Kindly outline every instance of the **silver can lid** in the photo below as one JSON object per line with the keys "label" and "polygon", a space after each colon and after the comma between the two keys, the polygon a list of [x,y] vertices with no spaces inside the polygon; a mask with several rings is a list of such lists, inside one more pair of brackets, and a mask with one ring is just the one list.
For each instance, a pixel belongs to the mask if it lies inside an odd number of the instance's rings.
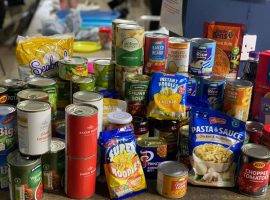
{"label": "silver can lid", "polygon": [[103,99],[103,96],[98,93],[89,91],[80,91],[75,93],[74,92],[73,97],[74,99],[83,102],[81,103],[86,102],[93,102],[98,101]]}
{"label": "silver can lid", "polygon": [[31,100],[42,99],[48,98],[48,93],[45,92],[41,90],[27,89],[25,90],[23,90],[17,93],[17,95],[19,98]]}
{"label": "silver can lid", "polygon": [[259,122],[253,121],[247,121],[246,124],[246,130],[250,132],[261,132],[263,130],[264,126],[264,124]]}
{"label": "silver can lid", "polygon": [[24,80],[16,79],[7,79],[3,81],[2,84],[4,87],[11,87],[18,88],[22,87],[26,85],[26,82],[22,81]]}
{"label": "silver can lid", "polygon": [[97,64],[98,65],[109,66],[113,64],[110,59],[97,59],[93,61],[94,65]]}
{"label": "silver can lid", "polygon": [[73,75],[71,79],[72,82],[75,83],[80,83],[78,84],[83,83],[91,83],[95,81],[95,75],[91,74],[87,74],[89,75],[85,77],[83,76]]}
{"label": "silver can lid", "polygon": [[56,81],[54,79],[42,77],[37,77],[30,79],[28,82],[28,84],[33,86],[40,87],[51,86],[56,84]]}
{"label": "silver can lid", "polygon": [[88,61],[86,58],[85,58],[77,56],[72,56],[74,57],[65,57],[65,58],[58,61],[58,62],[63,64],[78,65],[83,65],[89,62]]}
{"label": "silver can lid", "polygon": [[12,113],[16,111],[16,107],[8,104],[0,104],[0,116],[4,116]]}
{"label": "silver can lid", "polygon": [[186,43],[190,43],[188,39],[180,37],[169,37],[169,43],[179,44]]}
{"label": "silver can lid", "polygon": [[216,41],[212,39],[206,38],[192,38],[191,41],[192,43],[201,44],[205,44],[216,43]]}
{"label": "silver can lid", "polygon": [[91,116],[97,113],[98,111],[99,110],[95,107],[91,105],[79,105],[72,104],[68,105],[65,109],[66,113],[69,113],[67,114],[72,115],[80,117],[84,117]]}
{"label": "silver can lid", "polygon": [[29,112],[38,112],[45,111],[51,109],[51,107],[49,103],[38,101],[28,100],[24,100],[26,101],[22,101],[17,104],[17,109],[22,111]]}
{"label": "silver can lid", "polygon": [[241,151],[242,149],[243,154],[244,154],[251,157],[259,159],[270,159],[270,150],[266,147],[262,145],[251,143],[243,145]]}
{"label": "silver can lid", "polygon": [[50,151],[52,153],[56,153],[60,151],[65,149],[65,144],[64,140],[57,138],[52,138],[51,142]]}
{"label": "silver can lid", "polygon": [[117,27],[121,29],[130,30],[144,30],[143,27],[140,26],[135,24],[134,25],[132,24],[119,24]]}
{"label": "silver can lid", "polygon": [[160,163],[158,166],[158,171],[159,171],[163,174],[169,176],[182,176],[187,175],[188,171],[188,168],[183,164],[176,161],[167,161]]}
{"label": "silver can lid", "polygon": [[7,163],[12,166],[20,167],[21,165],[21,167],[30,166],[36,164],[41,164],[41,160],[40,157],[31,157],[31,158],[26,156],[22,156],[17,149],[16,151],[14,151],[9,154],[8,153],[7,159]]}
{"label": "silver can lid", "polygon": [[114,21],[113,19],[113,24],[137,24],[137,22],[131,20],[119,19],[115,19]]}
{"label": "silver can lid", "polygon": [[228,85],[239,88],[249,88],[253,86],[252,82],[246,80],[234,79],[227,79],[226,81],[226,85]]}
{"label": "silver can lid", "polygon": [[168,38],[168,35],[167,34],[159,33],[147,33],[146,32],[145,37],[152,38]]}
{"label": "silver can lid", "polygon": [[6,92],[8,90],[6,88],[2,87],[0,87],[0,94]]}

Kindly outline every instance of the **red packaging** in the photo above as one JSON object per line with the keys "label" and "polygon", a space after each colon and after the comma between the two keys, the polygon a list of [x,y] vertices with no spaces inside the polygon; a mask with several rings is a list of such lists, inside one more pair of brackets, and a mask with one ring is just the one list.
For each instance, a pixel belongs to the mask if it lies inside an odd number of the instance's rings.
{"label": "red packaging", "polygon": [[95,191],[96,173],[96,162],[97,156],[96,155],[86,158],[73,158],[69,156],[66,156],[66,162],[65,183],[65,191],[68,197],[79,199],[86,198],[88,198],[94,195]]}
{"label": "red packaging", "polygon": [[67,155],[72,157],[81,158],[89,157],[93,155],[96,155],[97,151],[97,135],[98,119],[97,108],[93,106],[89,105],[77,105],[71,104],[65,108],[66,114],[66,149]]}

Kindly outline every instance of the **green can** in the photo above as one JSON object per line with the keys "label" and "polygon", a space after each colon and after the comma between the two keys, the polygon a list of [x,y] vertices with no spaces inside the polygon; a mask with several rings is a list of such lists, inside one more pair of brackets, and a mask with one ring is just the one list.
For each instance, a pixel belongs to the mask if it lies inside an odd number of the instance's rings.
{"label": "green can", "polygon": [[70,104],[71,103],[70,98],[71,98],[70,93],[70,81],[63,80],[59,78],[57,80],[56,78],[57,86],[57,90],[58,88],[57,95],[57,109],[60,110],[64,110],[66,106]]}
{"label": "green can", "polygon": [[8,103],[16,106],[18,102],[17,95],[18,92],[26,88],[27,85],[26,82],[19,79],[7,79],[3,81],[2,84],[7,90],[8,98]]}
{"label": "green can", "polygon": [[41,77],[37,77],[29,80],[28,85],[29,88],[42,90],[48,93],[49,95],[49,102],[51,106],[52,119],[56,119],[55,118],[57,114],[57,85],[55,80],[50,78]]}
{"label": "green can", "polygon": [[98,87],[98,89],[114,89],[115,71],[115,66],[111,61],[110,59],[96,59],[98,60],[94,60],[94,71],[96,78],[96,87]]}
{"label": "green can", "polygon": [[43,184],[44,190],[49,191],[56,191],[61,189],[61,184],[63,181],[64,174],[65,168],[65,141],[57,138],[52,138],[51,144],[51,148],[50,152],[46,153],[47,154],[42,155],[43,175]]}
{"label": "green can", "polygon": [[71,86],[70,87],[70,98],[72,98],[73,94],[79,91],[95,91],[95,83],[96,79],[94,74],[90,74],[86,77],[78,76],[77,75],[73,75],[70,82]]}
{"label": "green can", "polygon": [[8,155],[7,159],[8,169],[9,182],[10,196],[11,200],[22,200],[31,199],[39,200],[43,198],[42,174],[42,168],[41,161],[40,157],[30,157],[22,156],[18,151],[14,151]]}

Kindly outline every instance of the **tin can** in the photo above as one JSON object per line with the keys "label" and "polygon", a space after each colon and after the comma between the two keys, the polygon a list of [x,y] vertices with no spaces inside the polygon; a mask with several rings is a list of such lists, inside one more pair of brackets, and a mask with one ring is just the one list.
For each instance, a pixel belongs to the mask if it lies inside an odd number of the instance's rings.
{"label": "tin can", "polygon": [[98,60],[94,60],[94,73],[96,77],[96,87],[103,89],[114,89],[115,67],[115,66],[111,61],[110,59],[96,59]]}
{"label": "tin can", "polygon": [[175,161],[166,161],[161,163],[158,167],[157,188],[157,192],[161,195],[167,198],[180,198],[186,195],[187,189],[188,175],[188,171],[187,167],[183,164],[179,163]]}
{"label": "tin can", "polygon": [[205,77],[201,79],[200,84],[200,91],[199,100],[202,105],[212,109],[219,110],[222,108],[224,94],[225,78],[221,76],[215,75],[210,76],[212,77]]}
{"label": "tin can", "polygon": [[258,197],[265,196],[267,192],[268,188],[269,177],[270,161],[270,150],[266,147],[261,145],[255,144],[249,143],[251,144],[245,144],[241,149],[242,154],[241,155],[240,169],[237,181],[238,185],[238,191],[243,194],[254,197]]}
{"label": "tin can", "polygon": [[144,31],[143,27],[136,25],[131,25],[121,24],[117,26],[116,45],[116,64],[126,66],[132,67],[137,66],[142,66],[143,64],[143,57],[144,35]]}
{"label": "tin can", "polygon": [[189,167],[192,165],[190,165],[189,154],[189,141],[188,143],[189,137],[189,125],[185,125],[181,127],[180,126],[178,137],[178,160],[179,162],[184,164]]}
{"label": "tin can", "polygon": [[71,102],[70,87],[70,81],[63,80],[59,78],[57,80],[56,78],[57,88],[57,109],[60,110],[64,110],[66,106],[70,104]]}
{"label": "tin can", "polygon": [[17,200],[32,199],[39,200],[43,198],[43,194],[42,173],[42,168],[41,161],[40,157],[30,157],[22,156],[18,151],[14,151],[8,155],[7,159],[8,167],[9,182],[10,196],[11,200]]}
{"label": "tin can", "polygon": [[112,21],[112,41],[111,56],[111,60],[114,61],[115,61],[115,53],[116,39],[116,35],[118,34],[117,30],[117,26],[120,24],[131,24],[136,25],[137,23],[135,21],[122,19],[116,19]]}
{"label": "tin can", "polygon": [[56,128],[56,137],[61,139],[65,140],[65,122],[58,124]]}
{"label": "tin can", "polygon": [[65,141],[57,138],[52,138],[50,151],[41,157],[43,169],[43,184],[44,190],[51,191],[60,190],[61,188],[61,183],[63,180],[64,173],[65,169]]}
{"label": "tin can", "polygon": [[223,112],[224,112],[229,115],[243,121],[247,121],[249,114],[249,110],[251,99],[252,89],[253,85],[250,81],[242,80],[227,80],[226,82],[224,94],[224,99]]}
{"label": "tin can", "polygon": [[167,154],[167,145],[166,141],[162,138],[158,137],[145,137],[143,138],[141,137],[137,139],[137,149],[138,155],[141,161],[144,172],[146,178],[155,179],[157,178],[157,171],[158,165],[162,162],[166,160]]}
{"label": "tin can", "polygon": [[14,106],[6,104],[0,104],[0,153],[3,152],[4,152],[11,148],[15,146],[17,142],[17,122],[16,115],[17,117],[16,109]]}
{"label": "tin can", "polygon": [[131,67],[129,67],[118,65],[116,63],[115,68],[115,88],[118,93],[121,97],[124,97],[125,83],[126,78],[128,74],[142,74],[143,72],[143,67],[141,66],[129,68]]}
{"label": "tin can", "polygon": [[59,70],[59,77],[64,80],[71,80],[72,75],[85,76],[89,75],[88,74],[88,61],[87,59],[82,57],[75,56],[73,57],[66,57],[63,59],[58,61],[57,63]]}
{"label": "tin can", "polygon": [[24,89],[26,90],[23,90],[17,93],[17,98],[18,102],[20,102],[26,100],[41,101],[45,102],[49,102],[49,97],[48,93],[41,90],[28,89]]}
{"label": "tin can", "polygon": [[247,121],[246,124],[246,137],[245,142],[248,143],[248,142],[258,144],[260,143],[261,135],[262,137],[263,133],[264,124],[259,122],[253,121]]}
{"label": "tin can", "polygon": [[73,75],[70,82],[71,84],[70,88],[71,90],[70,94],[70,98],[73,98],[73,94],[79,91],[95,91],[95,82],[96,80],[95,75],[91,74],[90,73],[87,77],[77,76],[78,75]]}
{"label": "tin can", "polygon": [[78,92],[77,91],[74,95],[73,93],[73,103],[76,104],[86,104],[91,105],[97,108],[98,110],[98,128],[97,137],[99,137],[99,135],[102,130],[103,123],[102,125],[103,119],[102,121],[103,115],[103,99],[102,95],[99,94],[94,92],[86,91],[82,91]]}
{"label": "tin can", "polygon": [[19,79],[7,79],[3,81],[2,84],[7,90],[8,98],[8,104],[14,105],[16,106],[18,102],[17,99],[17,93],[22,90],[26,88],[26,82],[23,81]]}
{"label": "tin can", "polygon": [[200,91],[200,79],[197,77],[190,75],[186,75],[189,77],[188,82],[188,89],[187,102],[190,104],[198,104],[199,95]]}
{"label": "tin can", "polygon": [[189,40],[185,38],[175,37],[171,37],[169,38],[168,47],[168,55],[166,72],[174,74],[178,72],[179,73],[183,73],[183,72],[187,73],[188,71],[189,60],[190,46],[190,42]]}
{"label": "tin can", "polygon": [[144,60],[144,73],[149,75],[154,72],[165,72],[167,62],[168,50],[168,39],[169,41],[168,35],[160,33],[146,33],[145,36]]}
{"label": "tin can", "polygon": [[8,102],[8,98],[7,89],[3,87],[0,87],[0,104],[6,104]]}
{"label": "tin can", "polygon": [[28,85],[29,88],[42,90],[48,93],[49,97],[49,102],[51,106],[51,109],[52,119],[56,119],[55,118],[57,114],[57,88],[56,81],[52,79],[48,78],[41,77],[37,77],[29,80]]}
{"label": "tin can", "polygon": [[134,133],[136,137],[137,138],[141,137],[144,138],[149,136],[148,122],[146,117],[137,116],[133,116],[132,118],[132,122],[134,130]]}
{"label": "tin can", "polygon": [[98,111],[97,108],[91,105],[76,105],[72,104],[68,106],[67,105],[66,109],[66,151],[67,155],[78,158],[82,158],[89,157],[93,155],[96,155],[97,151],[97,146],[98,114],[97,116]]}
{"label": "tin can", "polygon": [[188,72],[193,75],[200,76],[208,76],[212,75],[212,72],[214,64],[214,60],[215,54],[216,44],[215,40],[210,39],[206,38],[193,38],[192,40],[191,38],[191,43],[190,52],[191,52]]}
{"label": "tin can", "polygon": [[263,132],[262,130],[263,133],[260,139],[260,144],[262,144],[262,145],[267,147],[270,148],[270,124],[265,124],[263,128]]}
{"label": "tin can", "polygon": [[19,149],[22,154],[27,155],[40,155],[45,153],[50,150],[51,138],[51,108],[49,104],[45,102],[33,101],[29,100],[25,100],[17,104],[17,113],[18,135]]}

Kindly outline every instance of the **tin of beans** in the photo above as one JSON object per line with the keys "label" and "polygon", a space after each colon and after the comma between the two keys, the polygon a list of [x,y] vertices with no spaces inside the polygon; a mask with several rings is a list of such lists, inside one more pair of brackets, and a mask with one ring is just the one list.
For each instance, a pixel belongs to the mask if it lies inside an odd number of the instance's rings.
{"label": "tin of beans", "polygon": [[7,79],[3,81],[2,84],[7,90],[8,98],[8,103],[16,106],[18,102],[17,99],[17,93],[22,90],[26,88],[26,82],[23,81],[19,79]]}
{"label": "tin of beans", "polygon": [[0,104],[4,104],[7,103],[8,99],[7,89],[3,87],[0,87]]}
{"label": "tin of beans", "polygon": [[110,59],[96,59],[98,60],[94,60],[94,73],[96,77],[96,87],[106,89],[114,89],[115,68],[115,66],[111,61]]}
{"label": "tin of beans", "polygon": [[29,100],[40,101],[49,102],[49,97],[48,93],[41,90],[28,89],[24,89],[26,90],[23,90],[17,93],[17,98],[19,103],[20,102],[25,100]]}

